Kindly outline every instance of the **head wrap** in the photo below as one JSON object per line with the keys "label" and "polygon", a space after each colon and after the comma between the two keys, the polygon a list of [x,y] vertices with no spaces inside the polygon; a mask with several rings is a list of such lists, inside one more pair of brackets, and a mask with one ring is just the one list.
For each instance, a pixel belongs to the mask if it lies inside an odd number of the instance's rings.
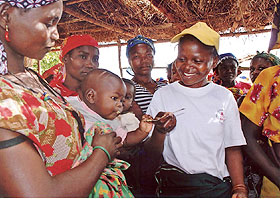
{"label": "head wrap", "polygon": [[145,44],[151,47],[152,50],[155,55],[155,49],[153,41],[151,39],[141,36],[143,35],[139,35],[135,37],[136,38],[130,39],[127,43],[126,54],[127,58],[129,57],[129,53],[132,47],[133,48],[135,45],[140,44]]}
{"label": "head wrap", "polygon": [[218,65],[223,61],[227,59],[231,59],[235,61],[236,61],[237,65],[239,65],[238,59],[231,53],[226,53],[219,55],[219,60],[217,64]]}
{"label": "head wrap", "polygon": [[35,8],[46,5],[50,4],[59,0],[0,0],[0,5],[6,2],[10,4],[12,7],[25,8],[23,9]]}
{"label": "head wrap", "polygon": [[73,49],[74,49],[80,46],[92,46],[97,48],[99,47],[97,41],[90,35],[86,35],[86,34],[84,35],[73,35],[69,37],[67,37],[64,41],[61,46],[60,60],[62,61],[62,59],[67,53]]}
{"label": "head wrap", "polygon": [[280,65],[280,61],[279,57],[276,56],[270,53],[262,52],[257,51],[257,55],[254,56],[253,59],[256,58],[264,58],[266,60],[271,62],[273,66],[278,65]]}
{"label": "head wrap", "polygon": [[204,44],[210,46],[214,46],[217,52],[218,52],[219,48],[219,43],[220,35],[208,26],[206,23],[202,22],[197,22],[197,23],[189,28],[185,29],[180,33],[175,36],[171,39],[171,42],[174,43],[179,41],[181,37],[188,34],[193,36],[195,37]]}
{"label": "head wrap", "polygon": [[[32,8],[36,8],[41,6],[48,5],[57,1],[59,0],[0,0],[0,5],[4,3],[8,3],[13,7],[23,8],[27,9]],[[5,74],[8,72],[7,65],[7,55],[2,42],[0,40],[0,74]]]}

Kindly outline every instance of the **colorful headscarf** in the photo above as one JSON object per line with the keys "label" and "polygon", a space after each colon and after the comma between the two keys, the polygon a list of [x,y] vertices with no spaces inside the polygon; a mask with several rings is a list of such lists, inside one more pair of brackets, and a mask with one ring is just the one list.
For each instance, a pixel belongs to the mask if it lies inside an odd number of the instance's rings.
{"label": "colorful headscarf", "polygon": [[[59,0],[0,0],[0,5],[4,3],[8,3],[13,7],[23,8],[27,9],[31,8],[35,8],[53,3]],[[3,44],[0,39],[0,74],[5,74],[8,72],[7,65],[7,55]]]}
{"label": "colorful headscarf", "polygon": [[226,53],[219,55],[219,60],[217,64],[218,65],[223,61],[227,59],[231,59],[235,61],[236,61],[237,65],[239,65],[238,59],[231,53]]}
{"label": "colorful headscarf", "polygon": [[280,65],[280,61],[279,57],[276,56],[270,53],[262,52],[257,51],[257,55],[254,56],[253,59],[256,58],[264,58],[266,60],[271,62],[272,64],[272,66],[279,65]]}
{"label": "colorful headscarf", "polygon": [[12,7],[25,8],[23,9],[35,8],[50,4],[59,0],[0,0],[0,5],[6,2],[10,4]]}
{"label": "colorful headscarf", "polygon": [[80,46],[92,46],[98,48],[98,42],[90,35],[85,34],[81,35],[73,35],[66,38],[63,42],[61,46],[60,60],[62,61],[62,59],[67,53],[73,49],[74,49]]}
{"label": "colorful headscarf", "polygon": [[140,44],[145,44],[151,47],[154,54],[155,54],[155,49],[153,41],[151,39],[141,36],[143,35],[139,35],[135,37],[136,38],[130,39],[127,43],[126,54],[127,58],[129,57],[129,53],[132,47],[133,48],[135,45]]}

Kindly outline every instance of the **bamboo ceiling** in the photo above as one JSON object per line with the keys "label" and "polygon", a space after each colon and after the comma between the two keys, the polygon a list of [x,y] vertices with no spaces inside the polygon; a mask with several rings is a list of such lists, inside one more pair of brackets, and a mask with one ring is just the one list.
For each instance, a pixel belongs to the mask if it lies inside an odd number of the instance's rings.
{"label": "bamboo ceiling", "polygon": [[262,32],[266,26],[271,24],[275,4],[277,0],[110,0],[66,0],[64,3],[64,10],[62,18],[58,25],[61,38],[59,44],[66,37],[73,34],[79,34],[83,33],[90,34],[99,42],[116,42],[122,40],[126,41],[131,38],[139,34],[160,41],[167,41],[182,30],[192,25],[198,21],[203,21],[220,33],[224,33],[231,34],[236,33],[242,29],[246,34],[254,32]]}

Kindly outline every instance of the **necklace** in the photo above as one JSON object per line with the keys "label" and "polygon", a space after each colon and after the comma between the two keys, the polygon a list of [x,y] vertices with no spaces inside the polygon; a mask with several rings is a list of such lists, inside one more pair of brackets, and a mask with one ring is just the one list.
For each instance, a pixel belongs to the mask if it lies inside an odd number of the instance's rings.
{"label": "necklace", "polygon": [[[40,75],[33,70],[29,68],[26,68],[26,69],[29,73],[40,88],[43,92],[44,91],[42,87],[41,86],[41,85],[49,91],[56,97],[58,97],[62,100],[64,105],[68,104],[67,103],[67,102],[64,97],[50,86]],[[45,94],[44,101],[45,101],[51,98],[50,97],[46,92],[43,93]],[[34,77],[34,73],[37,76],[38,80]],[[39,83],[38,81],[39,79]]]}
{"label": "necklace", "polygon": [[[42,83],[38,82],[32,73],[35,73],[33,74],[37,74],[36,72],[31,69],[26,68],[27,72],[29,73],[33,80],[41,91],[42,92],[39,92],[29,86],[28,87],[26,82],[25,82],[16,75],[9,71],[8,70],[8,74],[12,75],[13,77],[17,79],[20,83],[10,80],[11,81],[16,84],[28,90],[29,90],[37,95],[40,93],[41,93],[39,97],[41,99],[49,105],[52,109],[52,110],[58,114],[63,114],[66,119],[67,116],[64,110],[62,110],[62,107],[53,99],[50,96],[43,88],[42,86],[48,90],[50,89],[47,87]],[[61,109],[57,109],[48,101],[51,100],[56,106],[60,108]],[[63,102],[64,106],[67,102],[66,101],[61,95],[61,99],[64,99]],[[58,97],[55,93],[54,91],[50,92],[56,97]],[[32,72],[31,74],[31,70]],[[39,80],[39,77],[38,78]]]}
{"label": "necklace", "polygon": [[8,70],[8,74],[14,77],[20,82],[22,83],[20,84],[14,81],[10,80],[11,81],[17,85],[24,87],[24,88],[29,90],[37,94],[39,93],[30,87],[26,86],[26,83],[24,82],[19,78],[15,75],[9,71]]}
{"label": "necklace", "polygon": [[[64,105],[68,104],[67,103],[67,102],[63,96],[52,88],[40,75],[33,70],[29,68],[27,68],[27,70],[31,75],[40,87],[41,87],[40,84],[41,83],[45,88],[49,90],[52,94],[56,96],[59,95],[62,100]],[[74,117],[78,124],[78,130],[79,130],[82,142],[82,144],[83,144],[85,140],[84,135],[84,130],[85,132],[81,119],[78,114],[74,109],[68,109],[71,113],[73,117]],[[40,82],[39,83],[35,77],[34,77],[32,73],[34,73],[37,77]],[[51,100],[55,103],[61,108],[54,100]],[[66,113],[63,110],[64,114]]]}

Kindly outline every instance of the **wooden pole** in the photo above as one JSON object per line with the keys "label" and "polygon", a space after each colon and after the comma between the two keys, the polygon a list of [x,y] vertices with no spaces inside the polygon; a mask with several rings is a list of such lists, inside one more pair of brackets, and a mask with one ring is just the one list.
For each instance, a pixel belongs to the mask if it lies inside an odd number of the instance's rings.
{"label": "wooden pole", "polygon": [[119,65],[120,73],[121,77],[123,77],[123,73],[121,63],[121,42],[119,38],[117,42],[118,50],[118,57]]}

